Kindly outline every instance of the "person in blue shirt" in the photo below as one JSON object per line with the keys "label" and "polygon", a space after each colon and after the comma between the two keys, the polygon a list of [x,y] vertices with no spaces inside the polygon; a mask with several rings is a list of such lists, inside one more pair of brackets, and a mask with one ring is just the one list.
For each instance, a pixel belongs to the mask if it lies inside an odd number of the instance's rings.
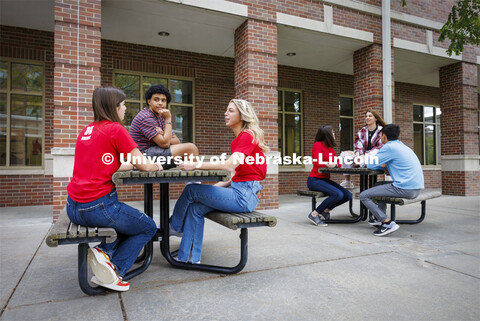
{"label": "person in blue shirt", "polygon": [[374,216],[375,220],[369,224],[380,226],[373,234],[376,236],[382,236],[387,235],[399,229],[399,225],[389,219],[386,214],[386,203],[379,202],[378,205],[371,199],[374,197],[394,197],[412,199],[418,196],[424,187],[424,177],[420,162],[413,150],[398,140],[400,129],[398,125],[390,124],[382,128],[381,133],[381,138],[383,146],[376,156],[378,157],[378,163],[366,165],[370,169],[377,170],[386,169],[392,177],[393,182],[376,186],[366,190],[360,194],[360,200],[371,212]]}

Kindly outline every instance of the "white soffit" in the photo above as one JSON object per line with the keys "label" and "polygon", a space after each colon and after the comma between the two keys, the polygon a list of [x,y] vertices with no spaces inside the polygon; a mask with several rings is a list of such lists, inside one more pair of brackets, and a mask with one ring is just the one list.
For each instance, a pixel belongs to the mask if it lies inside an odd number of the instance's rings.
{"label": "white soffit", "polygon": [[0,0],[0,24],[3,25],[19,27],[54,32],[54,0]]}
{"label": "white soffit", "polygon": [[[234,57],[234,30],[245,21],[244,17],[189,6],[176,4],[169,1],[158,1],[146,0],[126,1],[104,0],[102,4],[102,38],[124,42],[153,46],[228,57]],[[167,37],[160,37],[157,33],[161,31],[166,31],[171,34]]]}
{"label": "white soffit", "polygon": [[[353,52],[368,45],[368,42],[321,33],[308,30],[279,25],[278,28],[278,64],[283,65],[301,68],[353,75]],[[287,56],[287,52],[295,52],[296,56]]]}
{"label": "white soffit", "polygon": [[439,68],[456,62],[449,59],[438,56],[434,56],[427,54],[404,49],[396,48],[394,54],[394,77],[396,82],[401,82],[435,87],[439,87]]}

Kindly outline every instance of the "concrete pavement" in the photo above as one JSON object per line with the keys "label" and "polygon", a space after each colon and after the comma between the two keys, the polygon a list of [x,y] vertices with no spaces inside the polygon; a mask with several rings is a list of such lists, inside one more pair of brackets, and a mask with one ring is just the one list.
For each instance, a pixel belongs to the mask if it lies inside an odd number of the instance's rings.
{"label": "concrete pavement", "polygon": [[[241,273],[229,276],[173,269],[162,257],[156,243],[154,259],[148,270],[130,281],[132,289],[122,294],[113,292],[93,297],[85,296],[77,284],[77,253],[75,244],[50,248],[45,244],[44,239],[51,225],[51,206],[35,207],[0,208],[0,276],[2,284],[0,292],[1,320],[264,320],[480,320],[480,198],[444,196],[427,202],[427,218],[419,225],[402,225],[398,231],[386,237],[373,237],[373,228],[364,222],[353,224],[331,224],[327,227],[315,227],[306,218],[310,208],[310,199],[291,195],[281,195],[279,210],[262,211],[277,217],[279,223],[273,228],[255,228],[249,230],[249,257],[247,265]],[[239,255],[239,234],[207,220],[202,263],[233,265],[237,263]],[[397,208],[397,218],[418,217],[420,209],[420,203]],[[336,209],[332,215],[346,217],[348,210],[346,204]],[[172,248],[178,246],[179,238],[171,238]],[[129,203],[141,209],[143,205],[139,202]]]}

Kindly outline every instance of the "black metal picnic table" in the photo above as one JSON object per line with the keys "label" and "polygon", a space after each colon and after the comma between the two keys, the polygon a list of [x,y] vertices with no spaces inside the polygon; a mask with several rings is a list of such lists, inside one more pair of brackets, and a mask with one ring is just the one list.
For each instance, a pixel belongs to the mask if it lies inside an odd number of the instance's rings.
{"label": "black metal picnic table", "polygon": [[[151,262],[153,254],[153,241],[160,241],[160,246],[162,254],[171,265],[182,268],[185,264],[174,259],[170,251],[169,236],[169,184],[180,182],[194,182],[229,181],[231,172],[223,170],[202,170],[184,171],[172,169],[170,170],[151,172],[134,171],[117,172],[112,176],[112,180],[117,184],[144,184],[144,212],[149,216],[153,218],[153,184],[159,183],[160,187],[160,223],[155,237],[145,246],[143,255],[138,260],[143,261],[141,266],[127,273],[124,278],[126,280],[130,279],[146,270]],[[210,268],[208,266],[203,270],[214,272],[222,272],[215,270],[215,266]],[[203,269],[203,266],[198,268]]]}
{"label": "black metal picnic table", "polygon": [[[339,167],[330,168],[326,167],[322,167],[318,169],[318,173],[343,174],[356,175],[360,175],[360,193],[369,188],[374,186],[377,181],[377,175],[383,175],[385,171],[378,170],[374,170],[366,168],[345,168]],[[368,217],[368,210],[360,201],[360,213],[359,215],[352,213],[352,216],[356,216],[356,218],[352,220],[350,219],[331,219],[326,222],[331,223],[355,223],[361,220],[365,221]]]}

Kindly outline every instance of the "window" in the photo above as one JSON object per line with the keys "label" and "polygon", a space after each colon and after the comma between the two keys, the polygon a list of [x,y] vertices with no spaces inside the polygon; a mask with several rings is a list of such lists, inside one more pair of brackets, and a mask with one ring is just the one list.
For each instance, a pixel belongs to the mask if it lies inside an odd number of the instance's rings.
{"label": "window", "polygon": [[11,169],[39,167],[43,167],[44,125],[44,66],[35,62],[21,62],[0,58],[0,167]]}
{"label": "window", "polygon": [[441,110],[437,107],[418,105],[414,105],[413,108],[414,143],[414,150],[422,165],[435,165],[440,164],[440,120]]}
{"label": "window", "polygon": [[353,98],[347,97],[339,97],[338,102],[339,100],[340,125],[339,123],[340,141],[340,150],[345,151],[349,150],[353,151],[354,133],[353,103]]}
{"label": "window", "polygon": [[298,156],[303,155],[302,141],[302,105],[301,92],[299,91],[285,90],[278,90],[278,145],[281,156],[293,156],[294,153]]}
{"label": "window", "polygon": [[148,107],[144,97],[145,93],[151,85],[160,84],[164,85],[169,89],[172,99],[169,106],[172,116],[172,120],[173,130],[181,142],[194,142],[193,128],[194,110],[193,79],[181,79],[177,77],[173,77],[157,75],[137,74],[121,71],[117,71],[114,76],[114,85],[122,89],[126,95],[126,103],[127,109],[125,114],[124,125],[128,130],[132,120],[143,107]]}

